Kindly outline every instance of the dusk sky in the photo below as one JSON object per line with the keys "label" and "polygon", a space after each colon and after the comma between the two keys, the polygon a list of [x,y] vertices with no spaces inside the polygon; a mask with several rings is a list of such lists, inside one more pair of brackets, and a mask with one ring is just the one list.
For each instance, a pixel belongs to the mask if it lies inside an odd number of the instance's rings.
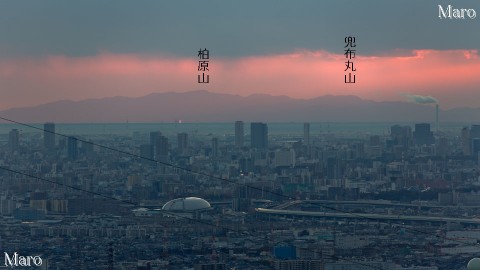
{"label": "dusk sky", "polygon": [[[60,1],[0,1],[0,109],[35,105],[64,99],[77,100],[115,96],[139,97],[154,92],[181,92],[204,89],[214,92],[235,94],[244,96],[255,93],[290,96],[296,98],[310,98],[325,95],[353,95],[372,100],[406,100],[407,93],[436,97],[443,108],[470,106],[480,108],[480,16],[474,19],[448,20],[438,18],[438,4],[460,8],[473,8],[480,14],[480,1],[383,0],[279,1]],[[357,84],[344,84],[344,36],[355,36],[357,47],[356,67]],[[197,84],[197,51],[201,48],[210,49],[210,84]]]}

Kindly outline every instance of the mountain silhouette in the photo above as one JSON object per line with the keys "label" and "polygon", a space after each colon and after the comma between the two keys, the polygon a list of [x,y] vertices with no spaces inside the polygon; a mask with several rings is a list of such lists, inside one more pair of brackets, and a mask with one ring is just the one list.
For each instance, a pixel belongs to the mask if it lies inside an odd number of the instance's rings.
{"label": "mountain silhouette", "polygon": [[[418,104],[409,102],[380,102],[362,99],[355,96],[338,96],[328,95],[310,99],[296,99],[285,96],[276,96],[261,94],[256,94],[244,97],[238,95],[214,93],[202,90],[181,93],[172,92],[164,93],[154,93],[141,97],[134,98],[126,97],[113,97],[75,101],[63,100],[31,107],[15,108],[1,111],[0,116],[18,121],[32,123],[42,123],[48,121],[63,123],[90,123],[131,122],[171,122],[181,120],[185,122],[231,122],[236,120],[251,121],[280,122],[326,122],[434,122],[435,116],[435,106]],[[480,108],[456,108],[448,110],[440,110],[440,122],[476,122],[480,117]]]}

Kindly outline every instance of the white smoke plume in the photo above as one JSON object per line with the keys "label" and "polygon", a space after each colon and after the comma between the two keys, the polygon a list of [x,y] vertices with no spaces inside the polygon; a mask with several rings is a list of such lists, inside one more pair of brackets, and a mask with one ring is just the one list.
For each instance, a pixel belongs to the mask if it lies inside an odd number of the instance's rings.
{"label": "white smoke plume", "polygon": [[437,99],[431,96],[426,96],[416,95],[406,94],[405,96],[409,101],[421,104],[437,104],[439,103]]}

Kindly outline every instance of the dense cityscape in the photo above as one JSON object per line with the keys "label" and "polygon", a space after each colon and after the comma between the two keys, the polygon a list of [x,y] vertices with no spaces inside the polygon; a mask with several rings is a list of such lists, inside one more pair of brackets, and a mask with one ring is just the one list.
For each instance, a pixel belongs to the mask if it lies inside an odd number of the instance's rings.
{"label": "dense cityscape", "polygon": [[77,134],[73,136],[58,133],[56,123],[46,123],[36,130],[22,125],[1,136],[0,177],[0,249],[6,253],[42,257],[42,265],[33,269],[263,269],[293,270],[408,269],[414,270],[466,269],[467,262],[479,252],[480,230],[480,173],[479,169],[480,125],[470,125],[458,130],[442,131],[436,122],[433,132],[429,123],[409,125],[391,125],[388,133],[355,135],[332,132],[312,132],[310,123],[298,123],[298,131],[287,134],[270,134],[267,123],[246,123],[239,121],[229,124],[232,130],[224,134],[162,131],[162,126],[149,132],[132,131],[127,134]]}
{"label": "dense cityscape", "polygon": [[1,0],[0,9],[0,269],[67,270],[480,270],[480,37],[476,11],[480,11],[480,1],[387,1],[383,0],[305,1],[167,1],[136,0],[30,1]]}

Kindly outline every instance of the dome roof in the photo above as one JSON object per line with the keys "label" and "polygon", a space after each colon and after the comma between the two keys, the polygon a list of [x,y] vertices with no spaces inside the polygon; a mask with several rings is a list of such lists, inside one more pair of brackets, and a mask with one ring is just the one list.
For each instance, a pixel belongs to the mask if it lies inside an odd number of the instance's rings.
{"label": "dome roof", "polygon": [[195,211],[200,210],[207,209],[211,207],[210,203],[203,199],[195,197],[189,197],[185,198],[178,198],[167,202],[162,208],[162,210],[169,211],[181,211],[179,212],[188,211]]}
{"label": "dome roof", "polygon": [[480,260],[479,258],[475,258],[471,260],[470,260],[467,266],[467,269],[470,270],[480,270]]}

